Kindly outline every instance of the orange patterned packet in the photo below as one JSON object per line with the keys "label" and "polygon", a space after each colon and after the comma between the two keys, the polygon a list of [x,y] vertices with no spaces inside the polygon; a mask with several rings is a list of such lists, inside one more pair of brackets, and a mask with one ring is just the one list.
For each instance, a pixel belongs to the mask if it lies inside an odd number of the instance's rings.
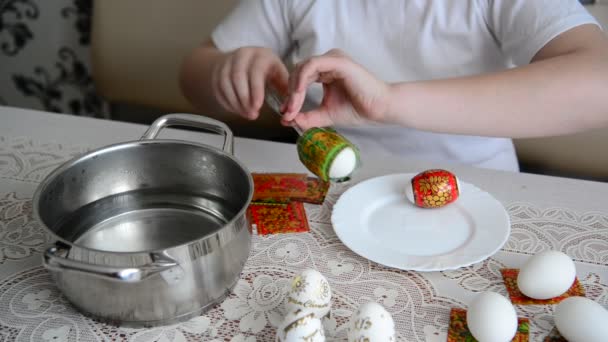
{"label": "orange patterned packet", "polygon": [[[472,342],[476,340],[468,329],[466,318],[466,310],[457,308],[452,308],[450,312],[450,319],[447,342]],[[518,318],[518,326],[516,335],[512,340],[512,342],[529,342],[529,319],[525,318]]]}
{"label": "orange patterned packet", "polygon": [[264,203],[254,202],[249,207],[248,213],[250,218],[251,223],[256,225],[258,235],[263,235],[285,233],[290,233],[309,232],[309,227],[308,222],[304,208],[303,203],[299,202],[281,203]]}
{"label": "orange patterned packet", "polygon": [[520,269],[501,269],[501,272],[505,286],[509,294],[511,302],[514,304],[523,305],[535,305],[556,304],[569,297],[576,296],[580,296],[585,297],[585,292],[577,277],[570,289],[565,293],[557,297],[543,300],[534,299],[526,296],[518,290],[517,281],[517,277]]}
{"label": "orange patterned packet", "polygon": [[283,203],[289,202],[292,197],[305,197],[308,191],[307,176],[306,174],[285,173],[252,173],[254,184],[254,190],[253,201],[265,201]]}
{"label": "orange patterned packet", "polygon": [[324,201],[330,185],[330,183],[310,176],[307,180],[307,191],[305,197],[292,197],[291,200],[295,201],[299,201],[314,204],[322,204]]}

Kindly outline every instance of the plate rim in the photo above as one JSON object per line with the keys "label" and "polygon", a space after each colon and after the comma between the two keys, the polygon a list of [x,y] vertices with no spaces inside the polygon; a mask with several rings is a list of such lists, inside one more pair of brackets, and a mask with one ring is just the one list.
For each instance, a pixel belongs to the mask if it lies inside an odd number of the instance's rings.
{"label": "plate rim", "polygon": [[[484,256],[473,258],[469,261],[457,263],[453,265],[440,267],[420,267],[416,266],[405,268],[401,265],[389,262],[365,255],[359,251],[354,249],[349,244],[345,243],[345,239],[336,228],[336,208],[340,207],[341,200],[349,193],[366,183],[385,178],[387,179],[396,177],[411,178],[418,173],[413,172],[409,173],[395,173],[372,177],[361,181],[350,187],[344,192],[339,197],[333,206],[330,220],[334,232],[342,244],[354,253],[365,259],[388,267],[406,271],[431,272],[453,270],[473,265],[489,258],[501,250],[508,240],[511,234],[511,220],[506,209],[503,204],[490,193],[480,188],[474,184],[459,179],[459,184],[471,187],[480,191],[491,198],[498,206],[503,214],[505,221],[506,231],[500,242],[497,239],[497,246],[491,252],[483,254]],[[441,255],[448,255],[454,251],[451,251]]]}

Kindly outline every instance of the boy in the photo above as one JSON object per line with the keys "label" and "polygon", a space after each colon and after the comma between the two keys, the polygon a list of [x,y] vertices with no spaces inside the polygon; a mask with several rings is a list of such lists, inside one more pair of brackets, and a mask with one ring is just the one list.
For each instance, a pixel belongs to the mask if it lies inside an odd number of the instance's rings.
{"label": "boy", "polygon": [[[604,98],[608,88],[608,44],[596,22],[576,0],[337,0],[325,1],[303,0],[245,0],[240,3],[212,34],[211,41],[193,51],[183,64],[181,82],[184,94],[197,108],[211,110],[215,105],[253,120],[259,115],[267,82],[288,95],[283,107],[284,124],[296,123],[303,128],[332,125],[356,144],[362,152],[467,164],[482,167],[516,171],[518,166],[511,138],[532,137],[572,133],[608,124],[608,102]],[[320,107],[301,113],[305,95]]]}

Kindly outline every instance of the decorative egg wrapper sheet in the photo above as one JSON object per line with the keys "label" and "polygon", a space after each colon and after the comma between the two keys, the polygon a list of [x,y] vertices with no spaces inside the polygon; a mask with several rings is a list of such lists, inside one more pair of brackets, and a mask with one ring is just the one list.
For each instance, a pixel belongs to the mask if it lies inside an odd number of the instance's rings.
{"label": "decorative egg wrapper sheet", "polygon": [[[450,314],[450,318],[447,342],[470,342],[477,341],[468,329],[466,316],[466,309],[452,308]],[[518,324],[517,331],[514,338],[513,337],[512,342],[529,342],[529,325],[530,327],[529,319],[525,318],[518,318]]]}
{"label": "decorative egg wrapper sheet", "polygon": [[322,204],[324,201],[330,186],[329,182],[314,178],[307,178],[307,187],[306,194],[302,197],[295,196],[290,199],[293,201],[299,201],[314,204]]}
{"label": "decorative egg wrapper sheet", "polygon": [[459,196],[459,191],[458,182],[455,175],[448,171],[439,169],[434,169],[421,172],[412,178],[411,182],[414,202],[417,206],[425,208],[437,208],[442,207],[455,201]]}
{"label": "decorative egg wrapper sheet", "polygon": [[252,201],[257,202],[268,202],[272,201],[281,202],[289,202],[292,197],[305,197],[307,190],[307,178],[306,174],[286,173],[252,173],[252,176],[254,184],[254,192]]}
{"label": "decorative egg wrapper sheet", "polygon": [[253,200],[249,207],[248,214],[252,224],[256,226],[258,235],[309,232],[309,227],[303,203],[322,204],[329,189],[329,183],[315,178],[309,177],[305,174],[291,173],[252,173],[254,184]]}
{"label": "decorative egg wrapper sheet", "polygon": [[314,174],[324,181],[330,181],[329,171],[332,163],[338,154],[349,146],[355,153],[358,166],[359,162],[359,151],[353,144],[335,130],[331,128],[320,128],[316,127],[307,130],[297,139],[297,148],[300,161]]}
{"label": "decorative egg wrapper sheet", "polygon": [[557,304],[566,298],[576,296],[585,297],[585,290],[576,277],[572,286],[562,295],[552,298],[543,300],[535,299],[525,296],[519,289],[517,283],[517,278],[519,273],[519,269],[501,269],[501,272],[505,286],[508,292],[511,302],[518,305],[536,305]]}
{"label": "decorative egg wrapper sheet", "polygon": [[322,204],[325,198],[329,188],[329,183],[312,177],[309,177],[305,174],[283,173],[252,173],[254,184],[254,189],[253,202],[276,203],[288,203],[292,201],[296,201],[317,204]]}
{"label": "decorative egg wrapper sheet", "polygon": [[302,202],[278,203],[262,203],[254,202],[249,207],[248,213],[252,224],[256,226],[258,235],[264,235],[282,233],[292,233],[309,232],[309,227],[304,207]]}

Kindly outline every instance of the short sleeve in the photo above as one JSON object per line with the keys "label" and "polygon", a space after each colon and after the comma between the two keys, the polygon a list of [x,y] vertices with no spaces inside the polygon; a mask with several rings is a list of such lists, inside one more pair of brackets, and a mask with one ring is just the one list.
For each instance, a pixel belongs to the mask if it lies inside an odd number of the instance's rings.
{"label": "short sleeve", "polygon": [[211,38],[220,51],[230,51],[245,46],[260,46],[270,48],[279,56],[284,56],[287,52],[290,46],[290,34],[288,17],[288,13],[286,8],[286,2],[281,0],[240,0],[236,6],[220,23],[211,34]]}
{"label": "short sleeve", "polygon": [[505,56],[509,57],[515,65],[524,65],[529,63],[536,54],[540,50],[551,40],[560,34],[572,28],[585,24],[598,24],[592,15],[576,0],[485,0],[487,7],[487,23],[495,36]]}

